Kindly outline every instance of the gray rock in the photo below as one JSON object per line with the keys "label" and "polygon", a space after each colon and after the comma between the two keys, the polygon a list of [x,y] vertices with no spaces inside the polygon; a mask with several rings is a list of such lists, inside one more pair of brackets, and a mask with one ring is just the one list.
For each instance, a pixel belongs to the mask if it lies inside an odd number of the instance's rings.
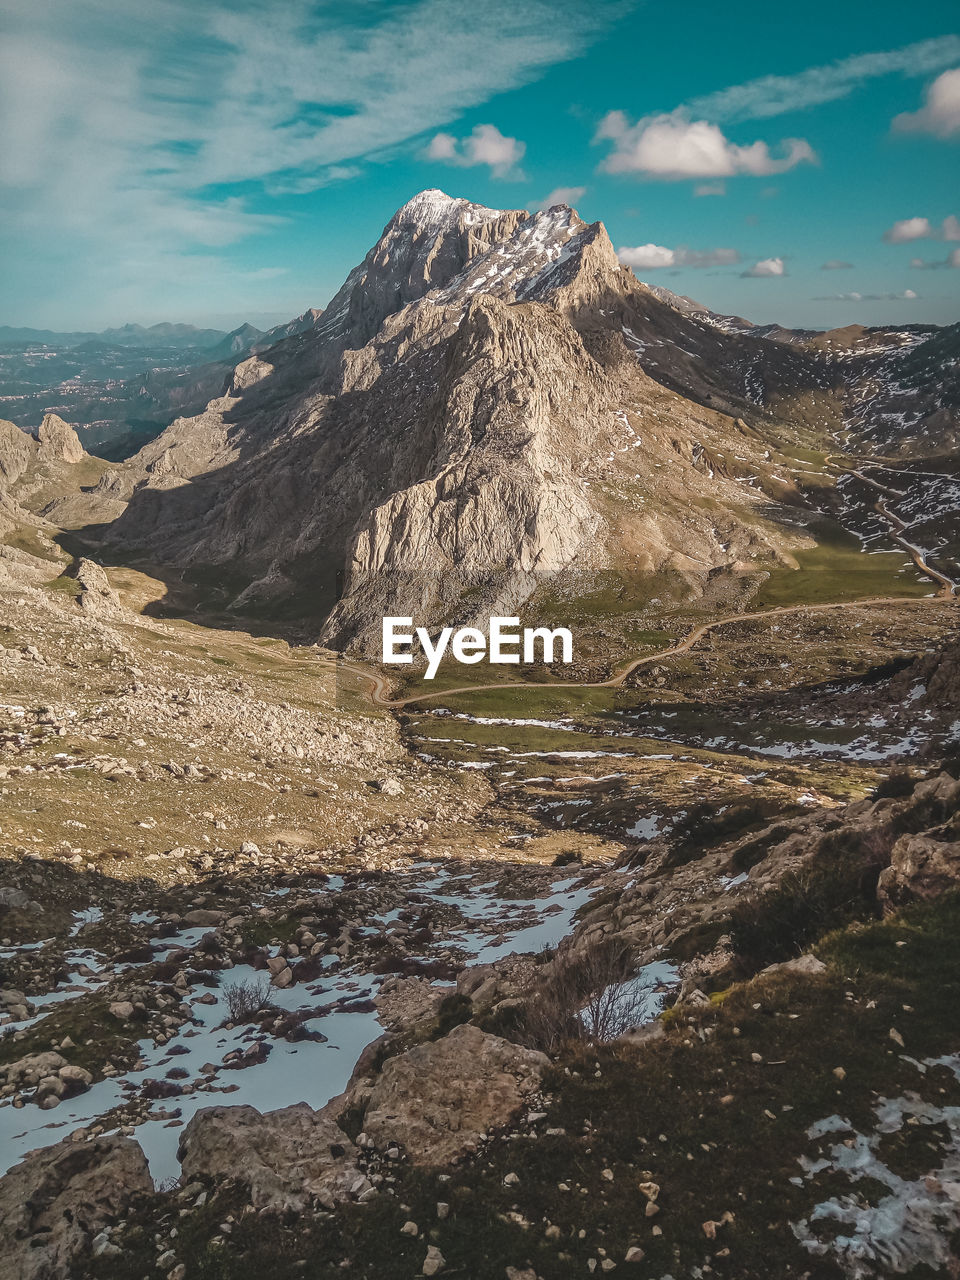
{"label": "gray rock", "polygon": [[378,1146],[392,1140],[401,1143],[413,1164],[443,1165],[474,1148],[488,1128],[506,1124],[520,1111],[529,1095],[535,1092],[550,1061],[545,1055],[516,1045],[464,1023],[439,1040],[425,1043],[388,1060],[367,1094],[364,1130]]}
{"label": "gray rock", "polygon": [[331,1115],[301,1104],[261,1114],[251,1106],[215,1107],[199,1110],[183,1131],[178,1151],[185,1180],[206,1177],[235,1180],[247,1188],[254,1207],[301,1211],[313,1200],[330,1209],[338,1202],[358,1197],[371,1185],[356,1166],[356,1148]]}
{"label": "gray rock", "polygon": [[0,1280],[57,1280],[73,1273],[71,1260],[123,1214],[136,1195],[153,1193],[153,1185],[145,1158],[137,1142],[117,1135],[85,1142],[68,1139],[29,1155],[0,1179]]}

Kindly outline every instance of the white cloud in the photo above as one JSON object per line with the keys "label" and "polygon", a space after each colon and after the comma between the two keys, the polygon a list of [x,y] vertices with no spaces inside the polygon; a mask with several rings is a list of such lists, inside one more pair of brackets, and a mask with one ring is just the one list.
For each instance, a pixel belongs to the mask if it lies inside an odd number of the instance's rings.
{"label": "white cloud", "polygon": [[470,135],[459,140],[451,134],[442,132],[434,136],[425,152],[427,158],[462,167],[485,165],[490,167],[492,176],[501,178],[522,176],[517,168],[526,151],[526,144],[513,137],[504,136],[497,127],[491,124],[483,124],[475,127]]}
{"label": "white cloud", "polygon": [[889,243],[901,243],[913,241],[919,239],[931,238],[933,234],[933,229],[928,217],[912,217],[895,222],[884,234],[883,239]]}
{"label": "white cloud", "polygon": [[782,257],[772,257],[757,262],[740,274],[744,278],[762,278],[781,277],[786,275],[785,264]]}
{"label": "white cloud", "polygon": [[935,226],[929,218],[917,216],[897,221],[884,233],[883,238],[887,243],[906,243],[923,239],[950,241],[960,240],[960,220],[954,215],[948,215],[939,227]]}
{"label": "white cloud", "polygon": [[926,90],[924,106],[917,111],[896,116],[891,124],[895,132],[917,132],[928,133],[944,139],[960,134],[960,66],[939,75]]}
{"label": "white cloud", "polygon": [[633,268],[649,270],[673,267],[705,268],[724,265],[733,265],[741,260],[737,250],[729,248],[719,248],[707,250],[691,250],[686,245],[673,249],[649,243],[638,247],[622,247],[617,251],[620,261]]}
{"label": "white cloud", "polygon": [[722,196],[726,195],[726,187],[723,181],[700,183],[694,188],[693,195],[697,197]]}
{"label": "white cloud", "polygon": [[915,43],[896,50],[856,55],[825,66],[810,68],[791,76],[769,75],[692,100],[687,105],[690,112],[714,120],[740,120],[766,118],[840,99],[847,96],[870,79],[892,74],[917,75],[931,74],[960,61],[960,36],[948,35]]}
{"label": "white cloud", "polygon": [[587,188],[583,186],[562,186],[553,189],[540,203],[533,207],[537,210],[545,210],[557,204],[563,204],[573,207],[586,194]]}
{"label": "white cloud", "polygon": [[853,264],[846,261],[835,259],[831,259],[821,265],[821,270],[838,270],[853,269]]}
{"label": "white cloud", "polygon": [[649,243],[644,245],[633,247],[621,247],[618,251],[618,257],[622,263],[633,268],[649,270],[675,266],[675,251],[666,247]]}
{"label": "white cloud", "polygon": [[601,123],[595,139],[613,141],[614,149],[601,164],[601,169],[613,173],[634,172],[665,179],[704,178],[723,178],[741,174],[764,176],[785,172],[804,162],[816,162],[816,154],[804,139],[786,138],[778,145],[779,155],[774,154],[766,142],[759,141],[742,147],[729,141],[718,126],[705,120],[693,120],[682,107],[671,113],[645,117],[632,126],[623,111],[611,111]]}

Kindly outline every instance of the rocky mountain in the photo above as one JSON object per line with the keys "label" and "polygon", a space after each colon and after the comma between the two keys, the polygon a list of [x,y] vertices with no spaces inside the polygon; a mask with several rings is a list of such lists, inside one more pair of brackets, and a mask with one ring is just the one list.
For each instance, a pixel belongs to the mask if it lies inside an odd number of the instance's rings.
{"label": "rocky mountain", "polygon": [[238,359],[247,354],[264,336],[264,332],[249,323],[245,323],[229,333],[209,351],[210,358],[214,360],[229,360],[234,357]]}
{"label": "rocky mountain", "polygon": [[382,611],[466,616],[495,602],[511,608],[558,571],[673,569],[701,582],[717,568],[791,562],[793,549],[811,543],[798,518],[799,493],[771,452],[788,421],[750,394],[758,376],[801,384],[814,378],[814,358],[747,335],[729,335],[666,304],[619,264],[602,224],[586,225],[565,205],[538,214],[490,209],[426,191],[399,210],[314,326],[238,364],[226,393],[195,418],[177,421],[101,485],[100,498],[128,504],[107,537],[183,566],[226,566],[244,583],[235,600],[238,608],[310,608],[332,644],[366,639]]}
{"label": "rocky mountain", "polygon": [[371,645],[384,613],[461,621],[514,609],[550,585],[581,593],[598,574],[675,574],[696,595],[715,575],[791,567],[825,535],[821,520],[844,518],[854,496],[856,535],[875,518],[858,494],[837,491],[828,456],[833,441],[876,443],[907,454],[925,432],[927,452],[955,428],[958,407],[949,383],[956,330],[846,330],[820,334],[756,327],[640,282],[618,261],[602,224],[588,225],[563,204],[541,212],[499,211],[426,190],[403,206],[327,307],[264,335],[247,325],[224,338],[222,363],[164,389],[189,412],[205,389],[215,394],[200,414],[177,419],[84,498],[87,525],[108,544],[200,576],[227,578],[236,610],[310,618],[316,634],[334,647]]}

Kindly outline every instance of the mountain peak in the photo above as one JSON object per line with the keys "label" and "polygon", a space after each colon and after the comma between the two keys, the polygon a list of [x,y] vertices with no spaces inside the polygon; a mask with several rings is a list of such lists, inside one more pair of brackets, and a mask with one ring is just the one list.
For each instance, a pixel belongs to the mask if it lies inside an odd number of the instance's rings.
{"label": "mountain peak", "polygon": [[490,221],[502,216],[503,211],[489,208],[460,197],[452,197],[438,189],[434,188],[421,191],[397,210],[389,225],[394,227],[411,225],[426,230],[435,230],[460,224],[467,225]]}

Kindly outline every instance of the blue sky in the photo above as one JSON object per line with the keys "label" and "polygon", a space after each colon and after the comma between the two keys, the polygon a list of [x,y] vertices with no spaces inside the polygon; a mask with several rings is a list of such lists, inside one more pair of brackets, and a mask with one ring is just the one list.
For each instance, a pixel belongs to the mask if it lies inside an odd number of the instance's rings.
{"label": "blue sky", "polygon": [[398,206],[420,189],[433,186],[497,207],[534,208],[559,190],[589,220],[601,219],[638,276],[759,322],[830,327],[849,323],[952,322],[960,318],[960,42],[955,4],[819,0],[777,8],[751,0],[667,5],[616,0],[346,0],[30,0],[0,0],[5,35],[0,50],[0,252],[3,264],[0,322],[68,329],[174,319],[231,327],[245,318],[264,326],[326,302]]}

